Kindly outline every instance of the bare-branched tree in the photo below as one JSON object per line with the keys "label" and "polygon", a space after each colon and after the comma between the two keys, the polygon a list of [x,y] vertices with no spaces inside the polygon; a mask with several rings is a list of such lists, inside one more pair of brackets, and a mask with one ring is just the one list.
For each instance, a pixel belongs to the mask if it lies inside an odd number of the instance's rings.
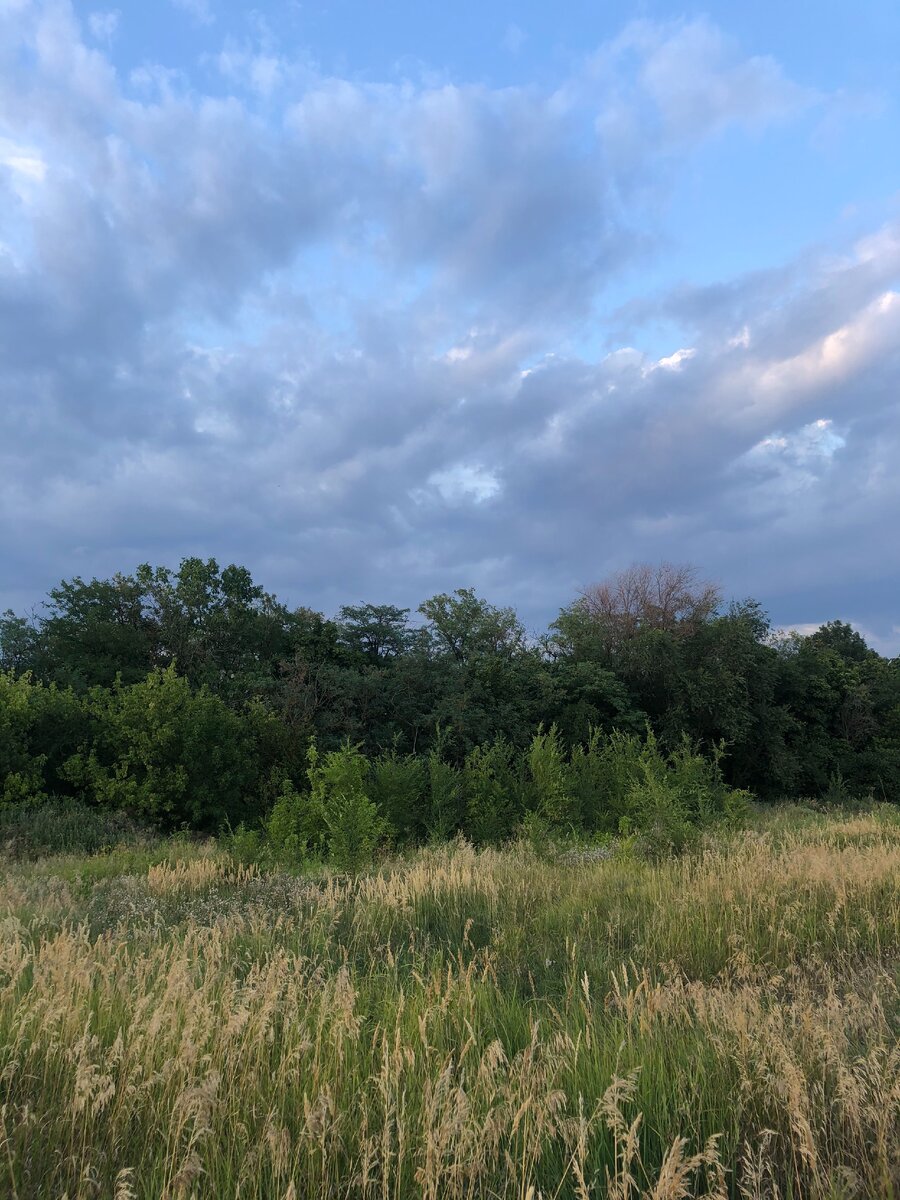
{"label": "bare-branched tree", "polygon": [[608,580],[588,586],[582,592],[578,604],[584,615],[601,624],[607,624],[618,640],[624,640],[644,629],[656,629],[685,634],[692,632],[715,613],[721,602],[721,590],[716,584],[700,579],[694,566],[663,563],[656,566],[636,564],[615,574]]}

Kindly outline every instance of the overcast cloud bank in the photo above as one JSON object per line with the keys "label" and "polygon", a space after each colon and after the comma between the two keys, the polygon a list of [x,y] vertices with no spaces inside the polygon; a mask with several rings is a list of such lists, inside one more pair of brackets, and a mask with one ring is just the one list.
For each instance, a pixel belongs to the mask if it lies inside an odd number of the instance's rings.
{"label": "overcast cloud bank", "polygon": [[[426,76],[382,83],[324,75],[313,62],[212,34],[202,80],[151,64],[125,76],[114,67],[115,13],[79,21],[67,3],[0,0],[0,604],[27,607],[63,574],[98,575],[195,553],[247,564],[266,586],[292,601],[329,609],[360,599],[414,604],[433,591],[469,584],[542,624],[583,584],[633,560],[692,560],[734,594],[758,594],[780,624],[852,619],[882,648],[896,652],[900,434],[900,221],[890,218],[839,245],[804,247],[791,262],[711,285],[681,285],[619,303],[610,287],[664,252],[667,199],[696,156],[732,136],[764,137],[774,125],[829,122],[848,100],[791,80],[772,58],[747,56],[709,21],[632,24],[551,89],[465,84]],[[662,355],[641,334],[654,322],[679,336]]]}

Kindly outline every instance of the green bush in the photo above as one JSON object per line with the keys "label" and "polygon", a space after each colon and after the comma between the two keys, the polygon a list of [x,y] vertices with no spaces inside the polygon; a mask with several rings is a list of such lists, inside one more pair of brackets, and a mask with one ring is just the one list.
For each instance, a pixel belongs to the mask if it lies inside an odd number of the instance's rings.
{"label": "green bush", "polygon": [[839,768],[830,773],[828,785],[821,797],[822,804],[828,807],[844,807],[853,802],[855,798],[852,794]]}
{"label": "green bush", "polygon": [[656,743],[650,730],[644,737],[615,730],[609,734],[601,753],[604,775],[603,792],[607,822],[616,827],[629,812],[629,797],[633,789],[645,776],[647,758],[657,761]]}
{"label": "green bush", "polygon": [[514,748],[503,739],[497,739],[493,743],[473,749],[466,757],[463,772],[463,782],[466,804],[466,832],[475,843],[497,845],[510,837],[513,832],[518,814],[521,789],[514,766]]}
{"label": "green bush", "polygon": [[643,781],[632,788],[628,798],[629,815],[621,820],[621,832],[627,834],[638,831],[640,844],[649,858],[659,859],[673,853],[680,853],[696,842],[699,832],[699,827],[691,822],[684,808],[682,795],[667,776],[656,774],[648,765]]}
{"label": "green bush", "polygon": [[542,726],[534,736],[527,752],[527,762],[531,787],[531,807],[552,829],[571,828],[580,823],[569,771],[558,729],[554,724],[546,733]]}
{"label": "green bush", "polygon": [[234,859],[246,866],[265,862],[268,856],[268,844],[263,831],[255,827],[249,826],[244,822],[240,822],[236,829],[226,826],[220,837],[222,843]]}
{"label": "green bush", "polygon": [[248,799],[259,791],[260,783],[255,741],[250,723],[205,688],[195,690],[172,667],[152,672],[145,681],[127,687],[117,682],[112,689],[93,688],[86,700],[93,727],[91,739],[63,767],[63,776],[93,802],[128,811],[169,830],[185,823],[199,829],[217,828],[225,821],[240,820],[248,811]]}
{"label": "green bush", "polygon": [[327,827],[321,795],[313,795],[297,791],[289,780],[284,780],[281,790],[266,820],[265,829],[270,849],[275,860],[283,865],[299,865],[310,857],[319,857],[325,850]]}
{"label": "green bush", "polygon": [[381,754],[372,761],[369,776],[369,795],[399,841],[405,843],[415,840],[425,829],[426,769],[422,760],[414,755],[400,755],[396,749]]}
{"label": "green bush", "polygon": [[721,745],[714,748],[710,756],[704,756],[686,735],[668,756],[663,753],[652,733],[648,731],[640,759],[641,775],[629,790],[626,802],[626,814],[620,826],[627,832],[637,831],[649,856],[658,858],[670,853],[679,853],[695,843],[700,831],[718,822],[737,824],[745,821],[749,808],[749,794],[727,786],[720,765],[725,750]]}
{"label": "green bush", "polygon": [[386,832],[386,824],[379,816],[375,804],[362,792],[335,792],[326,814],[330,860],[338,870],[355,873],[371,863],[376,849]]}
{"label": "green bush", "polygon": [[428,785],[428,804],[424,827],[430,841],[436,842],[448,840],[459,830],[463,817],[463,792],[460,772],[444,758],[447,741],[445,731],[439,728],[433,749],[428,754],[426,766]]}
{"label": "green bush", "polygon": [[29,673],[17,677],[11,672],[0,672],[0,804],[17,804],[40,799],[70,790],[64,775],[64,765],[87,735],[88,717],[82,704],[71,690],[36,682]]}
{"label": "green bush", "polygon": [[355,872],[370,862],[379,842],[387,833],[387,826],[367,793],[368,762],[358,746],[353,745],[347,740],[338,750],[329,752],[320,758],[315,743],[311,742],[308,755],[311,813],[321,813],[325,828],[329,859],[341,870]]}

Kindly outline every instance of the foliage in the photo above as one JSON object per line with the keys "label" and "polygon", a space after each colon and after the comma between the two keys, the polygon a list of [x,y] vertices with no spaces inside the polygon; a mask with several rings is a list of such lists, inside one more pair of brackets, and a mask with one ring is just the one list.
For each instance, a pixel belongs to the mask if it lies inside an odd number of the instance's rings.
{"label": "foliage", "polygon": [[439,728],[435,744],[428,755],[426,765],[428,781],[428,806],[425,821],[425,832],[432,842],[447,841],[457,830],[463,818],[463,789],[459,771],[444,758],[446,743],[446,732]]}
{"label": "foliage", "polygon": [[522,781],[516,769],[514,748],[503,739],[498,739],[488,745],[474,748],[465,758],[462,783],[465,795],[466,809],[465,825],[468,836],[477,844],[498,845],[510,838],[514,830],[517,815],[521,810]]}
{"label": "foliage", "polygon": [[29,673],[19,676],[11,672],[0,672],[0,805],[24,802],[67,791],[64,767],[87,733],[88,719],[82,704],[70,689],[60,689],[55,684],[43,685]]}
{"label": "foliage", "polygon": [[269,845],[263,831],[244,822],[240,822],[234,830],[227,826],[221,836],[222,843],[236,861],[245,866],[255,865],[269,860]]}
{"label": "foliage", "polygon": [[531,808],[552,828],[571,828],[578,820],[570,776],[561,739],[557,728],[554,724],[546,733],[542,727],[533,737],[527,755],[528,770],[531,787]]}
{"label": "foliage", "polygon": [[[752,599],[723,605],[718,589],[685,566],[633,567],[585,589],[542,637],[530,638],[512,608],[495,606],[468,587],[430,597],[418,607],[419,626],[406,608],[362,603],[343,607],[333,620],[302,606],[291,610],[262,588],[244,567],[187,557],[176,568],[143,566],[105,580],[67,579],[51,590],[43,610],[28,618],[5,613],[0,622],[0,801],[10,805],[52,795],[127,809],[168,829],[183,824],[210,831],[226,820],[259,828],[288,780],[306,794],[309,738],[324,756],[352,743],[368,761],[365,784],[354,791],[371,799],[397,844],[464,834],[486,842],[501,840],[533,810],[554,829],[609,835],[636,816],[628,797],[637,785],[649,790],[639,808],[652,807],[644,761],[648,728],[664,759],[687,741],[716,759],[722,784],[766,798],[833,795],[836,777],[848,796],[895,800],[900,793],[900,661],[873,652],[853,627],[833,620],[809,636],[772,634],[767,616]],[[330,837],[324,815],[311,803],[307,853],[322,853]],[[707,820],[702,803],[684,802],[693,825]]]}
{"label": "foliage", "polygon": [[174,828],[186,823],[200,829],[216,828],[224,822],[240,819],[260,784],[258,760],[248,721],[203,687],[196,691],[172,666],[152,672],[143,682],[127,687],[117,681],[111,689],[93,688],[85,701],[92,725],[90,741],[68,760],[62,771],[66,778],[93,802],[127,810],[164,828]]}
{"label": "foliage", "polygon": [[308,776],[310,784],[309,808],[316,816],[320,815],[325,828],[328,853],[331,860],[339,870],[356,872],[369,863],[379,842],[388,831],[388,827],[367,793],[368,763],[358,747],[347,741],[339,749],[320,756],[314,741],[310,744],[308,756]]}
{"label": "foliage", "polygon": [[509,658],[525,648],[524,630],[513,609],[496,607],[477,596],[472,588],[457,589],[453,594],[440,594],[422,603],[419,610],[426,619],[437,652],[448,655],[452,661],[465,664],[484,656],[498,656]]}
{"label": "foliage", "polygon": [[412,842],[421,836],[425,829],[426,767],[421,758],[411,754],[402,756],[395,747],[389,751],[383,752],[371,761],[368,779],[368,791],[371,798],[400,843]]}
{"label": "foliage", "polygon": [[284,865],[301,865],[308,856],[320,853],[324,850],[327,824],[322,796],[298,792],[289,780],[285,780],[281,790],[265,822],[265,830],[271,850],[276,861]]}

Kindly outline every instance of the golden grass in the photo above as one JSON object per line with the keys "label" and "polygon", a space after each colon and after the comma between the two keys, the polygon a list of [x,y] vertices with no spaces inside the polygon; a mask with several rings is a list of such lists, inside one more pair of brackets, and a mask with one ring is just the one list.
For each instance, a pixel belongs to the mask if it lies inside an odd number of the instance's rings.
{"label": "golden grass", "polygon": [[240,868],[213,846],[173,849],[171,859],[117,875],[114,859],[6,865],[0,895],[0,1195],[25,1198],[364,1197],[373,1200],[570,1197],[890,1197],[900,1194],[900,824],[873,813],[730,837],[692,858],[651,865],[626,859],[572,865],[540,860],[524,847],[477,852],[465,844],[428,851],[358,880],[295,878]]}

